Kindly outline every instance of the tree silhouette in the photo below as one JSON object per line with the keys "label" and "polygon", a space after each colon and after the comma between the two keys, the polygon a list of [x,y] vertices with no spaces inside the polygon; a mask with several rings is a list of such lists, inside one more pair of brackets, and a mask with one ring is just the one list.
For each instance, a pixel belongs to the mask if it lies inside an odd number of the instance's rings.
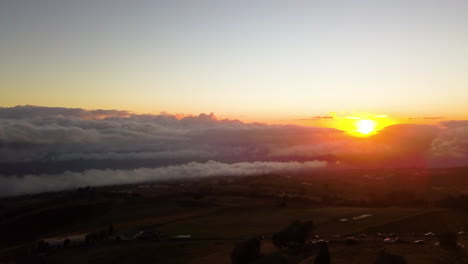
{"label": "tree silhouette", "polygon": [[308,221],[304,222],[300,221],[296,221],[291,224],[273,235],[272,240],[273,244],[280,249],[285,248],[298,248],[304,246],[307,240],[311,233],[315,228],[315,226],[312,221]]}
{"label": "tree silhouette", "polygon": [[232,251],[230,256],[233,264],[246,264],[251,262],[258,258],[260,255],[261,240],[259,238],[255,237],[256,238],[251,238],[245,241],[238,242]]}
{"label": "tree silhouette", "polygon": [[378,253],[375,263],[376,264],[407,264],[407,263],[404,257],[399,255],[392,254],[385,251],[385,248]]}
{"label": "tree silhouette", "polygon": [[327,243],[325,242],[321,242],[319,252],[314,261],[314,264],[330,264],[330,257]]}

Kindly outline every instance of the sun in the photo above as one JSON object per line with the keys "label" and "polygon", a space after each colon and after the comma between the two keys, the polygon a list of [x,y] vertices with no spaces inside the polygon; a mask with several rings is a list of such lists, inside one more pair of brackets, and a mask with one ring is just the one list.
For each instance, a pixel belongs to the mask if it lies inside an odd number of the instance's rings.
{"label": "sun", "polygon": [[331,115],[326,117],[319,120],[321,123],[316,122],[317,126],[321,126],[334,128],[340,130],[344,132],[348,135],[355,137],[359,137],[363,138],[372,137],[387,127],[400,123],[396,118],[391,118],[387,115],[382,114],[378,115],[366,113],[361,113],[351,116],[347,116],[339,117],[341,116]]}
{"label": "sun", "polygon": [[356,122],[357,129],[356,131],[360,133],[365,135],[375,132],[377,123],[373,120],[365,119],[361,119]]}

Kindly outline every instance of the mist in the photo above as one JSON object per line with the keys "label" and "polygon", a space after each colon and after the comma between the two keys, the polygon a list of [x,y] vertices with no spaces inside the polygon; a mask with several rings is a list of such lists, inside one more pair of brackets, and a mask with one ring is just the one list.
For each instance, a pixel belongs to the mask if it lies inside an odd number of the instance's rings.
{"label": "mist", "polygon": [[186,164],[156,168],[142,168],[131,170],[114,170],[110,169],[102,170],[88,170],[82,173],[74,172],[67,172],[56,175],[27,175],[20,177],[4,176],[0,176],[0,196],[11,196],[64,190],[87,186],[101,186],[121,184],[128,184],[146,182],[152,182],[196,178],[201,178],[217,176],[248,176],[275,173],[281,173],[294,172],[312,169],[323,168],[327,166],[327,162],[321,161],[310,161],[302,163],[298,162],[243,162],[231,164],[210,161],[206,163],[191,162]]}

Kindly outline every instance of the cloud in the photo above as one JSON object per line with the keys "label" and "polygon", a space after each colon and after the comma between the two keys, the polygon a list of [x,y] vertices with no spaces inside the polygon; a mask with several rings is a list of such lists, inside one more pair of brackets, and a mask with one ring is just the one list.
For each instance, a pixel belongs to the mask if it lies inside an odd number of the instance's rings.
{"label": "cloud", "polygon": [[407,119],[411,120],[420,119],[430,120],[445,119],[445,117],[437,116],[429,116],[427,117],[410,117]]}
{"label": "cloud", "polygon": [[231,164],[210,161],[206,163],[191,162],[186,164],[156,168],[141,168],[133,170],[89,170],[82,173],[74,172],[67,172],[57,175],[27,175],[23,177],[4,176],[0,176],[0,196],[11,196],[25,194],[30,194],[43,192],[64,190],[87,186],[97,186],[138,183],[151,181],[153,182],[177,179],[182,179],[197,178],[219,176],[247,176],[286,172],[294,172],[326,167],[327,163],[323,161],[293,162],[243,162]]}
{"label": "cloud", "polygon": [[309,120],[313,120],[330,119],[334,119],[336,116],[336,112],[330,112],[328,116],[315,116],[310,118],[300,119],[295,119],[297,120],[301,120],[305,121]]}
{"label": "cloud", "polygon": [[458,160],[464,161],[466,166],[468,163],[468,126],[459,126],[445,131],[440,135],[432,141],[432,152],[435,157],[452,158]]}
{"label": "cloud", "polygon": [[78,160],[76,159],[85,160],[131,160],[142,159],[146,160],[157,159],[196,159],[201,157],[205,158],[215,158],[215,155],[208,151],[204,150],[176,150],[174,151],[146,152],[132,152],[120,153],[116,152],[96,153],[65,153],[60,156],[58,160]]}
{"label": "cloud", "polygon": [[468,120],[453,120],[451,121],[444,121],[440,123],[444,128],[431,143],[431,157],[433,166],[468,166]]}
{"label": "cloud", "polygon": [[449,120],[451,121],[446,121],[440,122],[440,124],[448,128],[466,127],[468,126],[468,120]]}
{"label": "cloud", "polygon": [[329,119],[333,119],[336,117],[332,116],[315,116],[310,118],[296,119],[297,120],[306,121],[310,120],[314,120]]}
{"label": "cloud", "polygon": [[[316,141],[320,138],[328,137],[332,134],[341,132],[335,129],[263,124],[257,123],[246,124],[237,120],[218,120],[214,114],[201,114],[197,116],[189,116],[179,119],[168,114],[154,115],[131,115],[127,117],[112,116],[101,119],[90,119],[78,117],[92,115],[83,110],[57,108],[49,109],[42,107],[33,107],[39,111],[27,118],[23,113],[30,111],[32,107],[26,107],[3,108],[1,112],[8,113],[8,118],[0,118],[0,162],[13,162],[41,160],[45,161],[52,160],[91,159],[99,160],[108,159],[120,160],[129,159],[179,159],[184,162],[192,160],[198,155],[198,160],[218,159],[230,161],[262,159],[268,156],[266,152],[273,146],[286,146]],[[78,114],[72,116],[69,112]]]}
{"label": "cloud", "polygon": [[437,125],[415,124],[398,124],[396,125],[388,126],[381,130],[378,134],[373,137],[373,141],[381,143],[386,144],[391,146],[391,148],[398,152],[423,152],[429,149],[432,141],[437,135],[441,133],[441,129]]}
{"label": "cloud", "polygon": [[[25,106],[18,106],[10,108],[0,108],[0,174],[23,175],[30,172],[10,167],[2,171],[2,164],[14,164],[18,167],[28,167],[28,162],[51,164],[40,168],[55,166],[62,168],[53,171],[65,171],[67,162],[74,162],[73,171],[82,171],[95,168],[103,168],[116,169],[114,161],[125,165],[117,168],[138,168],[138,166],[153,167],[186,163],[191,161],[202,162],[213,160],[224,163],[267,161],[275,162],[319,160],[340,161],[342,165],[386,167],[437,166],[464,166],[468,164],[462,157],[467,154],[463,128],[468,126],[468,121],[442,121],[440,125],[402,124],[385,127],[375,135],[365,138],[353,137],[337,129],[288,125],[272,125],[257,123],[245,123],[238,120],[219,119],[213,114],[201,114],[197,116],[173,115],[162,113],[158,115],[138,115],[126,111],[112,110],[87,110],[76,108]],[[47,173],[42,168],[33,173]],[[143,164],[135,161],[148,161]]]}
{"label": "cloud", "polygon": [[29,105],[24,106],[19,106],[8,108],[0,107],[0,118],[20,119],[36,117],[55,116],[62,116],[75,117],[89,119],[100,119],[112,116],[117,117],[127,117],[131,115],[131,113],[127,111],[111,110],[104,110],[100,109],[96,110],[86,110],[79,108],[50,107],[45,107]]}

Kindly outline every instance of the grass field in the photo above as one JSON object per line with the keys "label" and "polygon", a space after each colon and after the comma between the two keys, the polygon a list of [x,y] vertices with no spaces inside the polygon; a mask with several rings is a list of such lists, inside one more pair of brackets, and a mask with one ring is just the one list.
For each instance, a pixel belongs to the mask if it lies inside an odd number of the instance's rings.
{"label": "grass field", "polygon": [[[364,231],[374,226],[378,226],[388,224],[409,217],[425,214],[429,212],[437,212],[441,210],[437,209],[430,209],[386,208],[379,209],[371,208],[360,208],[338,207],[316,208],[277,208],[273,207],[267,208],[255,208],[248,207],[225,210],[220,210],[215,214],[178,221],[157,228],[162,231],[168,234],[190,234],[197,238],[209,238],[213,239],[226,238],[235,238],[237,239],[257,235],[263,235],[268,236],[295,220],[312,220],[317,226],[317,233],[321,235],[332,235],[339,234],[344,235]],[[363,214],[373,214],[368,218],[354,221],[340,222],[339,219],[345,218],[349,219]]]}

